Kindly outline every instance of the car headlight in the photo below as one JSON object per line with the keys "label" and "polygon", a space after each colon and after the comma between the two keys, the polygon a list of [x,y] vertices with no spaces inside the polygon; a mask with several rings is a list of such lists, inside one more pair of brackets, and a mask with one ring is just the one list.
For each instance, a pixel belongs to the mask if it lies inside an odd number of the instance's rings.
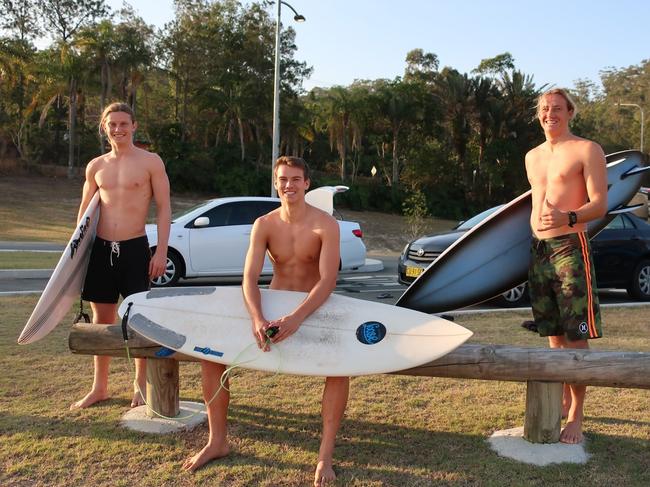
{"label": "car headlight", "polygon": [[401,258],[404,259],[405,259],[408,253],[409,248],[411,244],[411,242],[408,242],[405,246],[401,254]]}

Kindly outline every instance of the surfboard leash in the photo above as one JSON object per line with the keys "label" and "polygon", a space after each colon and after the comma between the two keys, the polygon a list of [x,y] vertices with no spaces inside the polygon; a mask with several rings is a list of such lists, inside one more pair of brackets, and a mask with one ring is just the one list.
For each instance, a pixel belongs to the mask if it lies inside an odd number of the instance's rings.
{"label": "surfboard leash", "polygon": [[[240,362],[239,358],[247,352],[256,343],[253,343],[244,348],[233,360],[232,365],[228,366],[221,375],[219,388],[215,392],[209,401],[205,402],[206,409],[214,400],[222,389],[230,393],[230,390],[226,384],[233,371],[249,361]],[[133,359],[130,354],[129,341],[127,328],[128,324],[128,319],[133,302],[129,302],[121,321],[121,328],[126,351],[127,361],[132,365],[132,369],[135,373],[135,367]],[[163,419],[172,420],[180,420],[189,419],[201,413],[201,411],[197,411],[185,416],[168,417],[154,410],[146,401],[146,396],[141,389],[137,380],[133,380],[143,402],[155,415]],[[266,333],[266,345],[271,346],[271,338],[277,334],[279,330],[275,327],[271,327]],[[276,374],[281,370],[280,365]]]}
{"label": "surfboard leash", "polygon": [[83,307],[83,300],[80,296],[79,306],[79,310],[75,318],[74,319],[73,324],[78,322],[82,318],[84,319],[85,323],[89,323],[91,322],[90,317],[88,313],[84,312]]}

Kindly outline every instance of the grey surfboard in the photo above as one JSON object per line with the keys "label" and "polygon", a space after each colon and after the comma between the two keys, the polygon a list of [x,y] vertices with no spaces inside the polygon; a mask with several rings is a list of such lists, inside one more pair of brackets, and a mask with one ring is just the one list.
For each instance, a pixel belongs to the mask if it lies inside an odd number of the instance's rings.
{"label": "grey surfboard", "polygon": [[[531,191],[527,191],[507,204],[470,230],[442,253],[411,285],[398,300],[395,305],[425,312],[434,313],[457,309],[473,305],[492,298],[526,281],[529,261],[529,250],[532,233],[530,226],[531,200]],[[591,222],[588,226],[588,232],[591,239],[610,222],[616,214],[632,210],[627,204],[637,192],[649,167],[644,155],[638,151],[629,150],[606,155],[608,183],[608,213],[602,218]]]}

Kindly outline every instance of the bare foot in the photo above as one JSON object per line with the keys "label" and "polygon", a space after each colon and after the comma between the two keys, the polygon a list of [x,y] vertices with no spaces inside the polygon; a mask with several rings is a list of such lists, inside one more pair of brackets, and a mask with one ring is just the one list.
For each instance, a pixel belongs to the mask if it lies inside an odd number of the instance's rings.
{"label": "bare foot", "polygon": [[575,420],[567,422],[565,426],[560,435],[560,442],[570,444],[577,444],[583,442],[582,427],[580,421]]}
{"label": "bare foot", "polygon": [[100,391],[92,390],[85,396],[80,400],[74,403],[70,406],[70,410],[81,409],[88,407],[94,404],[109,399],[108,391]]}
{"label": "bare foot", "polygon": [[131,408],[136,408],[134,407],[142,406],[146,404],[144,400],[140,391],[144,392],[147,384],[141,385],[138,389],[138,384],[134,380],[134,390],[133,397],[131,403]]}
{"label": "bare foot", "polygon": [[314,482],[314,487],[322,487],[335,480],[336,476],[331,463],[322,460],[318,462],[315,473]]}
{"label": "bare foot", "polygon": [[182,469],[191,472],[193,472],[212,460],[223,457],[229,454],[229,446],[227,444],[222,444],[212,445],[208,443],[201,451],[189,458],[182,464]]}

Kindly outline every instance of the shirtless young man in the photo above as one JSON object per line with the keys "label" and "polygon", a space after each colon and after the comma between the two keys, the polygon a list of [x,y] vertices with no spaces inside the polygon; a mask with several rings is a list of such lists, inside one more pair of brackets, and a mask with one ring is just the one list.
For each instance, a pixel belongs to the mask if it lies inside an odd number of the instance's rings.
{"label": "shirtless young man", "polygon": [[[537,116],[545,134],[546,141],[528,152],[525,159],[527,175],[532,189],[532,210],[530,223],[533,233],[529,274],[529,287],[534,318],[541,336],[548,336],[551,348],[588,348],[587,339],[602,337],[599,306],[593,262],[586,230],[587,222],[604,216],[607,209],[607,177],[604,153],[598,144],[574,135],[569,131],[569,123],[576,114],[576,106],[564,89],[552,89],[538,97]],[[564,384],[563,412],[567,419],[559,440],[565,443],[578,443],[582,441],[583,408],[586,386]]]}
{"label": "shirtless young man", "polygon": [[[291,337],[306,318],[325,302],[335,288],[339,263],[339,227],[333,217],[305,203],[305,193],[310,184],[308,168],[302,158],[282,157],[277,160],[274,183],[281,200],[281,207],[257,219],[253,227],[244,272],[243,288],[244,298],[252,320],[252,331],[260,349],[267,350],[275,344]],[[335,440],[347,403],[349,387],[349,377],[328,377],[325,381],[322,404],[323,431],[314,480],[314,486],[320,486],[336,479],[332,465]],[[222,389],[208,406],[209,440],[204,449],[186,461],[183,468],[193,471],[212,459],[226,455],[228,451],[226,417],[229,398],[227,390]],[[263,315],[258,281],[263,267],[264,258],[267,251],[272,261],[274,270],[270,288],[276,289],[309,292],[306,298],[293,312],[271,323]],[[219,388],[219,380],[226,367],[212,362],[202,362],[203,394],[207,403]],[[266,331],[272,327],[278,327],[278,333],[267,342]]]}
{"label": "shirtless young man", "polygon": [[[169,183],[163,163],[159,156],[134,146],[133,136],[137,126],[132,110],[127,104],[113,103],[105,108],[100,123],[100,130],[106,134],[111,145],[111,151],[94,159],[87,165],[86,175],[78,217],[80,219],[97,189],[100,195],[100,214],[97,230],[81,298],[90,301],[93,313],[93,323],[115,323],[119,295],[126,296],[149,289],[150,280],[161,275],[165,270],[171,217]],[[109,397],[108,390],[109,356],[94,356],[94,377],[91,391],[84,397],[71,405],[71,409],[84,408]],[[152,197],[156,202],[158,238],[155,254],[151,257],[145,230],[145,225]],[[131,407],[144,404],[139,391],[146,388],[146,359],[136,359],[136,379]]]}

